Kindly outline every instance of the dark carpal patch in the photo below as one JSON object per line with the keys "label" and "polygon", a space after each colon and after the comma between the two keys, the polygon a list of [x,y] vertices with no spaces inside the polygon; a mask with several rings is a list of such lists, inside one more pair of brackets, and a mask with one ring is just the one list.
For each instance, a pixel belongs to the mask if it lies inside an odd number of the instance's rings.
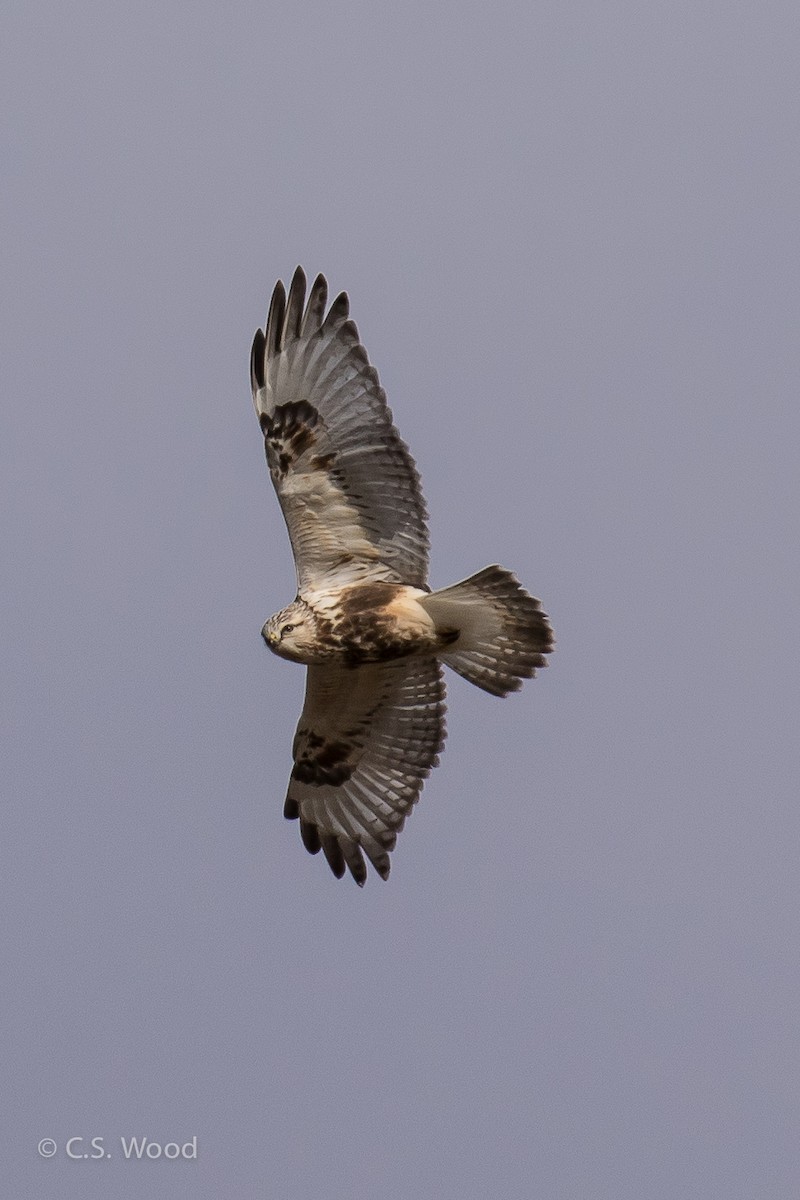
{"label": "dark carpal patch", "polygon": [[260,419],[261,428],[265,438],[265,448],[270,469],[283,478],[289,469],[303,454],[314,446],[317,440],[317,428],[321,420],[317,409],[305,400],[277,405],[272,414],[262,413]]}
{"label": "dark carpal patch", "polygon": [[353,748],[351,744],[339,741],[328,740],[310,730],[305,737],[303,747],[298,756],[291,775],[300,782],[316,786],[330,785],[339,786],[351,777],[354,767],[348,760]]}
{"label": "dark carpal patch", "polygon": [[328,454],[313,456],[310,461],[311,468],[315,470],[321,470],[328,471],[333,465],[337,456],[335,452],[329,452]]}

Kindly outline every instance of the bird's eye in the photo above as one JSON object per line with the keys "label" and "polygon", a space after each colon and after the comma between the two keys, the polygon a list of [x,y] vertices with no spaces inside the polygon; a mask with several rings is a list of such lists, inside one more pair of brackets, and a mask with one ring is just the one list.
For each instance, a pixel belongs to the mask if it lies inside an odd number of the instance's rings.
{"label": "bird's eye", "polygon": [[287,624],[282,627],[281,631],[281,635],[283,636],[290,633],[294,631],[295,626],[291,624]]}

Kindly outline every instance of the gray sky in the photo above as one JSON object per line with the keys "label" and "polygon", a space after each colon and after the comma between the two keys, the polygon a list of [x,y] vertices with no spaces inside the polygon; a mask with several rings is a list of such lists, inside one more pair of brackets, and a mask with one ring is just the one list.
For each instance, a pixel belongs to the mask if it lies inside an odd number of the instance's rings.
{"label": "gray sky", "polygon": [[[51,1198],[383,1197],[387,1200],[785,1198],[798,1192],[798,588],[798,12],[796,4],[620,3],[67,5],[29,2],[5,13],[0,68],[2,272],[3,720],[10,733],[2,841],[4,1001],[3,1169],[9,1196]],[[448,748],[397,846],[389,884],[337,882],[281,814],[304,672],[267,654],[258,634],[264,619],[294,596],[293,564],[248,394],[248,351],[275,281],[299,263],[343,289],[422,474],[432,517],[432,584],[441,586],[495,561],[514,569],[551,614],[559,642],[551,667],[519,695],[501,703],[451,676]],[[197,1162],[124,1161],[120,1137],[184,1142],[197,1135]],[[67,1161],[68,1137],[102,1137],[110,1160]],[[59,1144],[49,1161],[36,1154],[43,1136]]]}

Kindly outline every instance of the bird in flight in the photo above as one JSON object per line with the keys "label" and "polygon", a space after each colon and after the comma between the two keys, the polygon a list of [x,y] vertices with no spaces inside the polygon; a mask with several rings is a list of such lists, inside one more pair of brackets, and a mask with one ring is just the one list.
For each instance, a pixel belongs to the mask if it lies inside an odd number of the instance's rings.
{"label": "bird in flight", "polygon": [[265,329],[256,331],[251,354],[251,389],[264,440],[269,470],[287,525],[296,565],[297,596],[291,604],[268,619],[261,632],[269,648],[281,657],[307,666],[305,702],[293,743],[294,762],[283,814],[298,821],[304,846],[314,855],[321,850],[337,878],[348,870],[361,887],[367,879],[365,856],[386,880],[397,837],[444,745],[445,691],[442,663],[487,692],[503,697],[544,666],[554,638],[546,615],[510,572],[495,564],[450,587],[432,592],[427,583],[429,545],[426,509],[414,461],[394,426],[382,387],[350,317],[348,296],[342,292],[327,309],[326,278],[317,275],[306,302],[306,276],[298,266],[287,295],[281,280],[274,287]]}

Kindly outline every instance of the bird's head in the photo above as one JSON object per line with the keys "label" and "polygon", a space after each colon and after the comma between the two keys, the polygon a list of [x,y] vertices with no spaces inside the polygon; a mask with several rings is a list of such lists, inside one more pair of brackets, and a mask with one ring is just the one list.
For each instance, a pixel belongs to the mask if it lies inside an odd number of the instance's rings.
{"label": "bird's head", "polygon": [[262,629],[262,635],[268,647],[278,656],[297,662],[308,662],[313,660],[317,639],[316,623],[312,612],[302,600],[295,600],[292,604],[269,618]]}

